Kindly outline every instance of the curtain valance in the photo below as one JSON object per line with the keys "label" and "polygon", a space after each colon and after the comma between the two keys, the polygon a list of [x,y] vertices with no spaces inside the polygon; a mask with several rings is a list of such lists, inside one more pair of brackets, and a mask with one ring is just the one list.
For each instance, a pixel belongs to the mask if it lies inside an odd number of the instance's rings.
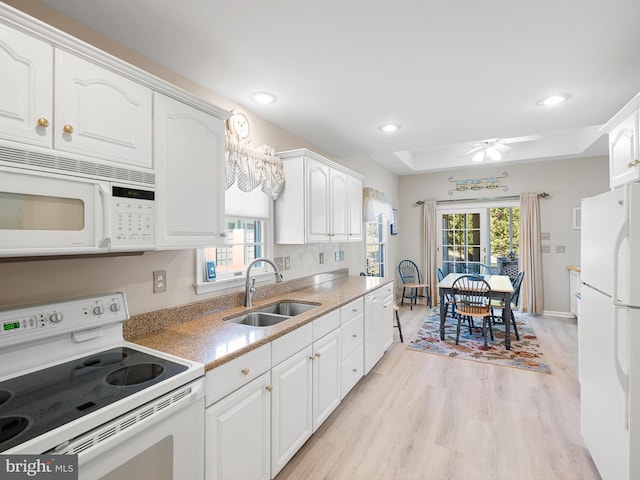
{"label": "curtain valance", "polygon": [[363,203],[364,221],[370,221],[376,219],[378,215],[386,215],[388,219],[393,218],[392,205],[392,199],[385,194],[385,193],[370,187],[365,187],[363,190]]}
{"label": "curtain valance", "polygon": [[227,136],[225,144],[225,186],[227,190],[236,182],[239,189],[245,192],[249,192],[259,187],[267,195],[273,200],[276,200],[282,190],[285,181],[282,161],[268,146],[260,149],[254,149]]}

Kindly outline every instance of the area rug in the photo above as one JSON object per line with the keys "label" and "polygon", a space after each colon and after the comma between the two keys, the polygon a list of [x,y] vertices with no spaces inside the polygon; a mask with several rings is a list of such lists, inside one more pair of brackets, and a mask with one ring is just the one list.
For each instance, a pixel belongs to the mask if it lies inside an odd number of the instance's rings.
{"label": "area rug", "polygon": [[542,373],[551,374],[551,368],[543,362],[544,355],[535,334],[525,315],[517,315],[516,319],[520,340],[516,340],[511,327],[511,350],[506,350],[504,346],[504,327],[502,323],[494,325],[494,341],[489,341],[488,350],[483,349],[484,342],[482,336],[481,319],[476,319],[476,325],[470,334],[466,321],[462,323],[459,344],[455,344],[457,320],[447,317],[445,325],[445,341],[440,340],[440,315],[436,313],[428,317],[414,339],[407,345],[407,349],[455,358],[523,369]]}

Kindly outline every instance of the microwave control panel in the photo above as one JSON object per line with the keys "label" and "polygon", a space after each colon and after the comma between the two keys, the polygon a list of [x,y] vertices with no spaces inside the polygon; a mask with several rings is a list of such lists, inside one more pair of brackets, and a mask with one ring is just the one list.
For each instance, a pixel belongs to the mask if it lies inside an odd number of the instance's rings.
{"label": "microwave control panel", "polygon": [[112,231],[112,247],[127,246],[153,247],[155,243],[155,204],[154,199],[155,195],[152,191],[113,186],[111,227]]}

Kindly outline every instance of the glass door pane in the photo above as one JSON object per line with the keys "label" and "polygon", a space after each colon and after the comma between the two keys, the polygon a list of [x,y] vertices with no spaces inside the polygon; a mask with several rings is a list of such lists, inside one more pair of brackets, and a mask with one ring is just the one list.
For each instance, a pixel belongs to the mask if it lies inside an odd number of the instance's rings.
{"label": "glass door pane", "polygon": [[481,272],[479,264],[486,264],[486,240],[488,236],[488,226],[486,209],[461,209],[457,210],[439,210],[439,225],[440,231],[438,235],[439,243],[438,248],[439,254],[439,263],[445,275],[449,273],[464,273]]}

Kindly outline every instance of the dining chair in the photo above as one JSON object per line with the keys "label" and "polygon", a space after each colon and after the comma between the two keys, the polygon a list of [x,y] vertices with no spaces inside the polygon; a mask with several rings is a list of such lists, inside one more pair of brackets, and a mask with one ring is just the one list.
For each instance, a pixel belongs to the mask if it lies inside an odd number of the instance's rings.
{"label": "dining chair", "polygon": [[518,262],[508,262],[503,265],[500,272],[501,275],[505,275],[509,277],[511,281],[514,286],[517,278],[519,274],[519,266]]}
{"label": "dining chair", "polygon": [[465,272],[469,274],[486,275],[490,275],[497,274],[497,269],[496,269],[485,264],[479,263],[468,263],[465,268]]}
{"label": "dining chair", "polygon": [[488,349],[487,334],[487,324],[491,338],[493,342],[492,316],[492,312],[490,303],[491,299],[491,289],[487,281],[480,277],[473,275],[463,275],[454,281],[452,288],[452,294],[454,298],[455,306],[455,311],[458,316],[456,335],[456,344],[459,344],[459,338],[462,320],[465,318],[469,321],[471,331],[471,322],[474,317],[480,317],[483,319],[482,328],[482,333],[484,340],[484,350]]}
{"label": "dining chair", "polygon": [[[410,299],[411,311],[415,303],[417,306],[417,300],[419,297],[426,298],[430,308],[432,305],[428,283],[423,283],[417,266],[413,261],[405,259],[401,261],[398,266],[398,272],[402,282],[403,286],[401,305],[403,305],[405,297],[406,298]],[[419,288],[423,288],[426,295],[419,294]]]}
{"label": "dining chair", "polygon": [[[521,289],[522,281],[524,276],[524,272],[519,272],[517,276],[513,285],[513,291],[510,304],[511,308],[511,320],[516,340],[519,340],[519,334],[517,328],[515,317],[513,311],[518,308],[520,289]],[[501,318],[495,316],[493,311],[493,307],[503,309],[504,307],[504,301],[497,299],[491,299],[491,313],[493,322],[495,323],[496,318]]]}
{"label": "dining chair", "polygon": [[[445,315],[448,310],[451,305],[451,318],[455,318],[456,316],[454,308],[454,302],[452,297],[449,293],[444,295],[445,303],[444,307],[441,304],[440,308],[445,308]],[[441,282],[445,277],[444,273],[440,267],[436,267],[436,273],[438,282]]]}

